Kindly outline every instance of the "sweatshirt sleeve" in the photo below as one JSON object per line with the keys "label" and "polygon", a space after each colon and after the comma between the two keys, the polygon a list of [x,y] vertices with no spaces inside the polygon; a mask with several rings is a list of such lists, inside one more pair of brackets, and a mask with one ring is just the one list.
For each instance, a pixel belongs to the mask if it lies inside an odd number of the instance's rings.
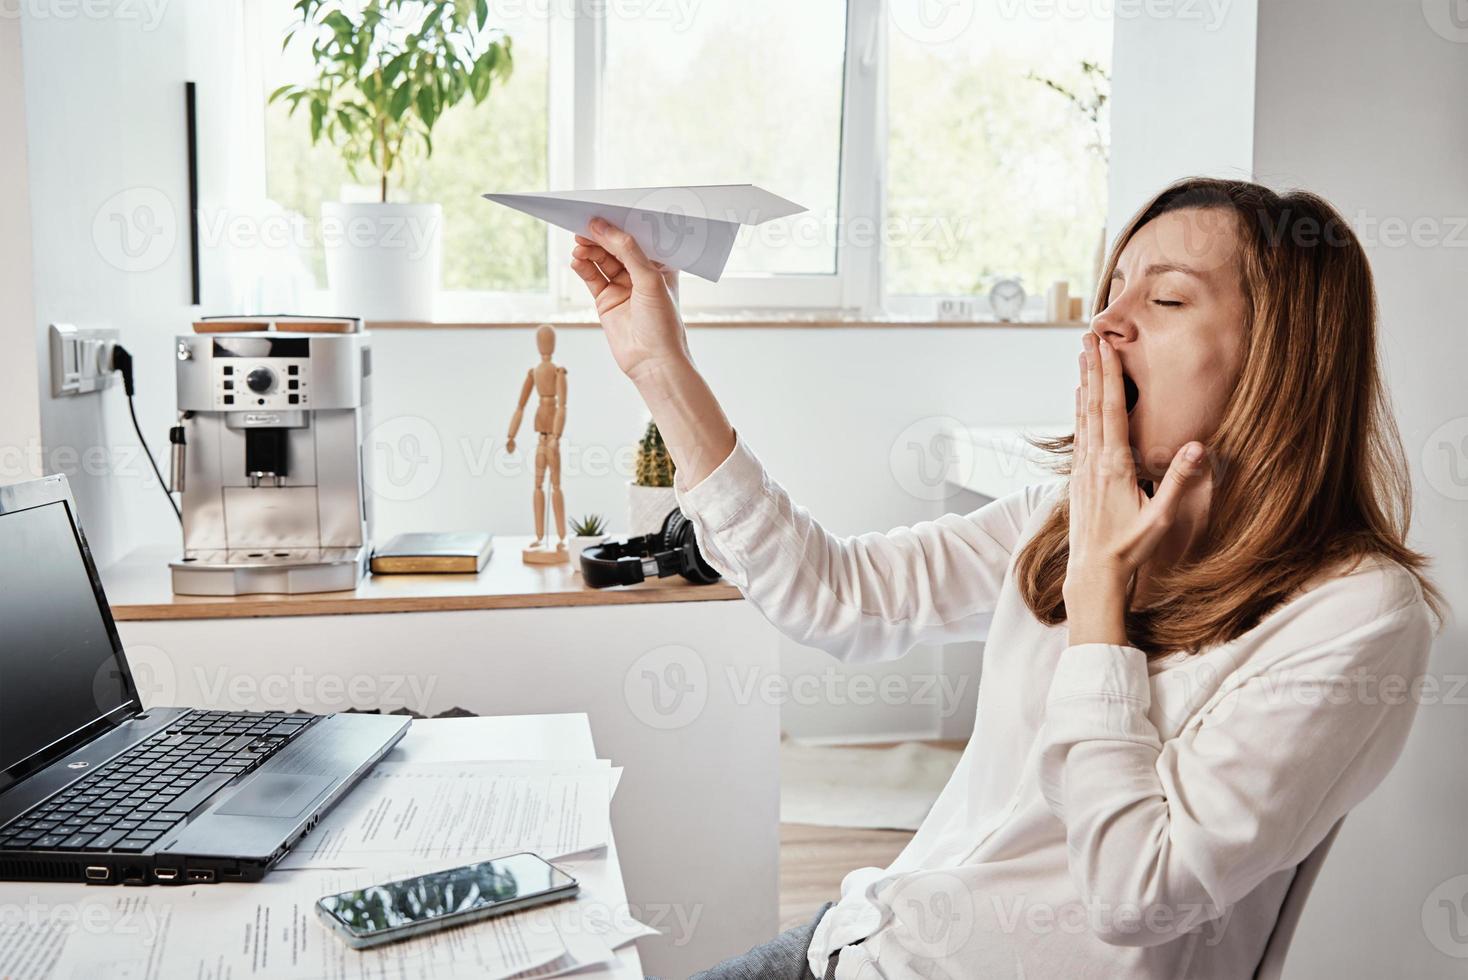
{"label": "sweatshirt sleeve", "polygon": [[1040,783],[1049,808],[1065,825],[1071,876],[1086,906],[1102,911],[1091,923],[1102,940],[1118,945],[1155,946],[1222,915],[1270,875],[1300,863],[1344,815],[1380,783],[1402,750],[1416,707],[1412,696],[1425,670],[1432,633],[1430,611],[1411,577],[1400,571],[1393,588],[1364,593],[1337,582],[1299,600],[1308,607],[1298,611],[1319,639],[1302,642],[1301,630],[1266,622],[1258,628],[1274,631],[1177,737],[1163,743],[1149,718],[1150,686],[1145,655],[1134,647],[1097,643],[1070,646],[1063,652],[1050,687],[1040,739]]}
{"label": "sweatshirt sleeve", "polygon": [[773,480],[737,431],[735,448],[717,468],[691,489],[680,486],[675,474],[675,493],[681,510],[694,525],[701,554],[787,637],[852,662],[897,658],[918,643],[969,639],[988,624],[1025,521],[1049,485],[1030,486],[966,515],[953,514],[886,532],[841,538],[826,531]]}

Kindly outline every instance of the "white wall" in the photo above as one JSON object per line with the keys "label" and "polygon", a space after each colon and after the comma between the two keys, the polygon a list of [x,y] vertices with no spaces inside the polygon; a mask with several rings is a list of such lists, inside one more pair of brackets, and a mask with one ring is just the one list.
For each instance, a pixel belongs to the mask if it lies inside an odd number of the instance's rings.
{"label": "white wall", "polygon": [[[45,471],[68,473],[94,553],[104,565],[143,541],[177,540],[177,524],[145,459],[139,454],[120,386],[99,394],[61,399],[50,398],[46,330],[51,322],[117,327],[136,360],[138,411],[151,445],[166,467],[167,429],[175,413],[170,338],[191,323],[188,241],[184,81],[200,82],[202,179],[205,188],[218,188],[228,163],[224,80],[234,44],[229,27],[239,16],[237,2],[139,4],[19,5],[25,120],[22,139],[13,144],[28,154],[34,306],[30,319],[37,356],[28,359],[38,388]],[[8,85],[3,99],[22,90]]]}
{"label": "white wall", "polygon": [[1117,17],[1114,24],[1108,235],[1113,240],[1128,218],[1166,184],[1181,176],[1200,175],[1248,179],[1252,170],[1256,25],[1260,0],[1224,0],[1215,16],[1208,4],[1125,5],[1131,10],[1156,8],[1165,15]]}
{"label": "white wall", "polygon": [[[1366,244],[1377,284],[1385,367],[1415,484],[1414,544],[1437,561],[1433,575],[1461,618],[1468,589],[1468,390],[1462,382],[1468,354],[1468,172],[1468,119],[1460,96],[1468,90],[1468,31],[1460,27],[1452,41],[1433,30],[1423,12],[1448,20],[1449,4],[1416,0],[1268,0],[1260,5],[1258,54],[1258,95],[1254,142],[1256,175],[1272,186],[1302,186],[1324,195],[1348,217]],[[1468,949],[1468,815],[1468,687],[1450,697],[1428,697],[1400,763],[1376,794],[1350,816],[1314,892],[1293,954],[1292,977],[1378,976],[1462,978]],[[1468,676],[1468,629],[1460,622],[1450,624],[1434,647],[1430,671],[1448,693]],[[1397,237],[1396,222],[1419,231]]]}
{"label": "white wall", "polygon": [[[1063,421],[1070,411],[1069,372],[1082,329],[751,329],[694,327],[689,338],[693,353],[739,431],[789,493],[829,530],[841,534],[884,531],[937,515],[943,487],[932,479],[941,463],[928,441],[950,417],[974,426]],[[515,457],[503,453],[505,433],[525,372],[537,360],[532,327],[521,331],[380,331],[375,334],[375,443],[395,468],[399,487],[378,478],[377,538],[404,530],[482,527],[504,534],[528,534],[533,525],[528,423]],[[934,697],[938,651],[921,648],[895,664],[845,668],[828,656],[786,641],[781,662],[790,690],[782,724],[798,736],[873,738],[954,733],[938,715],[951,700]],[[555,358],[568,368],[569,410],[562,452],[567,513],[602,512],[622,528],[632,453],[646,413],[631,385],[617,372],[598,329],[561,329]],[[963,729],[972,723],[972,678],[949,678],[967,697]],[[885,694],[853,677],[889,679]],[[409,456],[423,460],[410,480]]]}
{"label": "white wall", "polygon": [[38,451],[42,442],[33,322],[30,209],[25,133],[25,110],[21,77],[19,21],[0,16],[0,134],[7,134],[0,142],[0,212],[6,216],[0,224],[0,353],[0,477],[0,485],[41,476]]}

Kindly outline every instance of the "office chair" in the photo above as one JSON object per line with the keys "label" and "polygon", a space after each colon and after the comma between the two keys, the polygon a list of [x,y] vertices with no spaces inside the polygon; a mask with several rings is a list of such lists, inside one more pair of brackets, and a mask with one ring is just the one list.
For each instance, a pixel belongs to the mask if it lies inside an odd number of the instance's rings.
{"label": "office chair", "polygon": [[1275,925],[1268,939],[1259,964],[1253,976],[1253,980],[1281,980],[1285,958],[1309,894],[1330,849],[1344,821],[1342,816],[1315,848],[1300,862],[1282,901]]}

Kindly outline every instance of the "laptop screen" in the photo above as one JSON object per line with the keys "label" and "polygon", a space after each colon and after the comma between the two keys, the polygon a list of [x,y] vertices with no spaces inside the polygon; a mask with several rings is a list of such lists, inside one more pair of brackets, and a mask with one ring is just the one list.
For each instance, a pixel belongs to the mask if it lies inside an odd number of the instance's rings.
{"label": "laptop screen", "polygon": [[7,769],[91,725],[132,700],[127,677],[117,653],[65,502],[57,501],[17,511],[0,512],[0,787]]}

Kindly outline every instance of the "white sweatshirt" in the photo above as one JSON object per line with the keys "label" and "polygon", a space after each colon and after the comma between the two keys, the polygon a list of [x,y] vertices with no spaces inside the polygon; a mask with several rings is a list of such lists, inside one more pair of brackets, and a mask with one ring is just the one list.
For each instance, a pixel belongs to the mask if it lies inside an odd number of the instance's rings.
{"label": "white sweatshirt", "polygon": [[679,505],[695,526],[701,551],[784,635],[852,662],[899,657],[914,645],[972,640],[988,625],[975,729],[954,773],[912,841],[889,867],[854,869],[814,934],[808,962],[817,978],[839,948],[838,980],[1021,978],[1250,978],[1258,962],[1296,864],[1383,779],[1402,749],[1418,700],[1434,625],[1417,580],[1398,565],[1372,561],[1297,595],[1239,638],[1195,656],[1174,655],[1151,663],[1134,647],[1096,643],[1070,646],[1066,626],[1044,627],[1025,606],[1011,572],[1013,560],[1059,498],[1060,482],[1031,486],[965,515],[954,514],[887,532],[840,538],[825,531],[775,483],[738,434],[734,452],[695,488],[674,486]]}

